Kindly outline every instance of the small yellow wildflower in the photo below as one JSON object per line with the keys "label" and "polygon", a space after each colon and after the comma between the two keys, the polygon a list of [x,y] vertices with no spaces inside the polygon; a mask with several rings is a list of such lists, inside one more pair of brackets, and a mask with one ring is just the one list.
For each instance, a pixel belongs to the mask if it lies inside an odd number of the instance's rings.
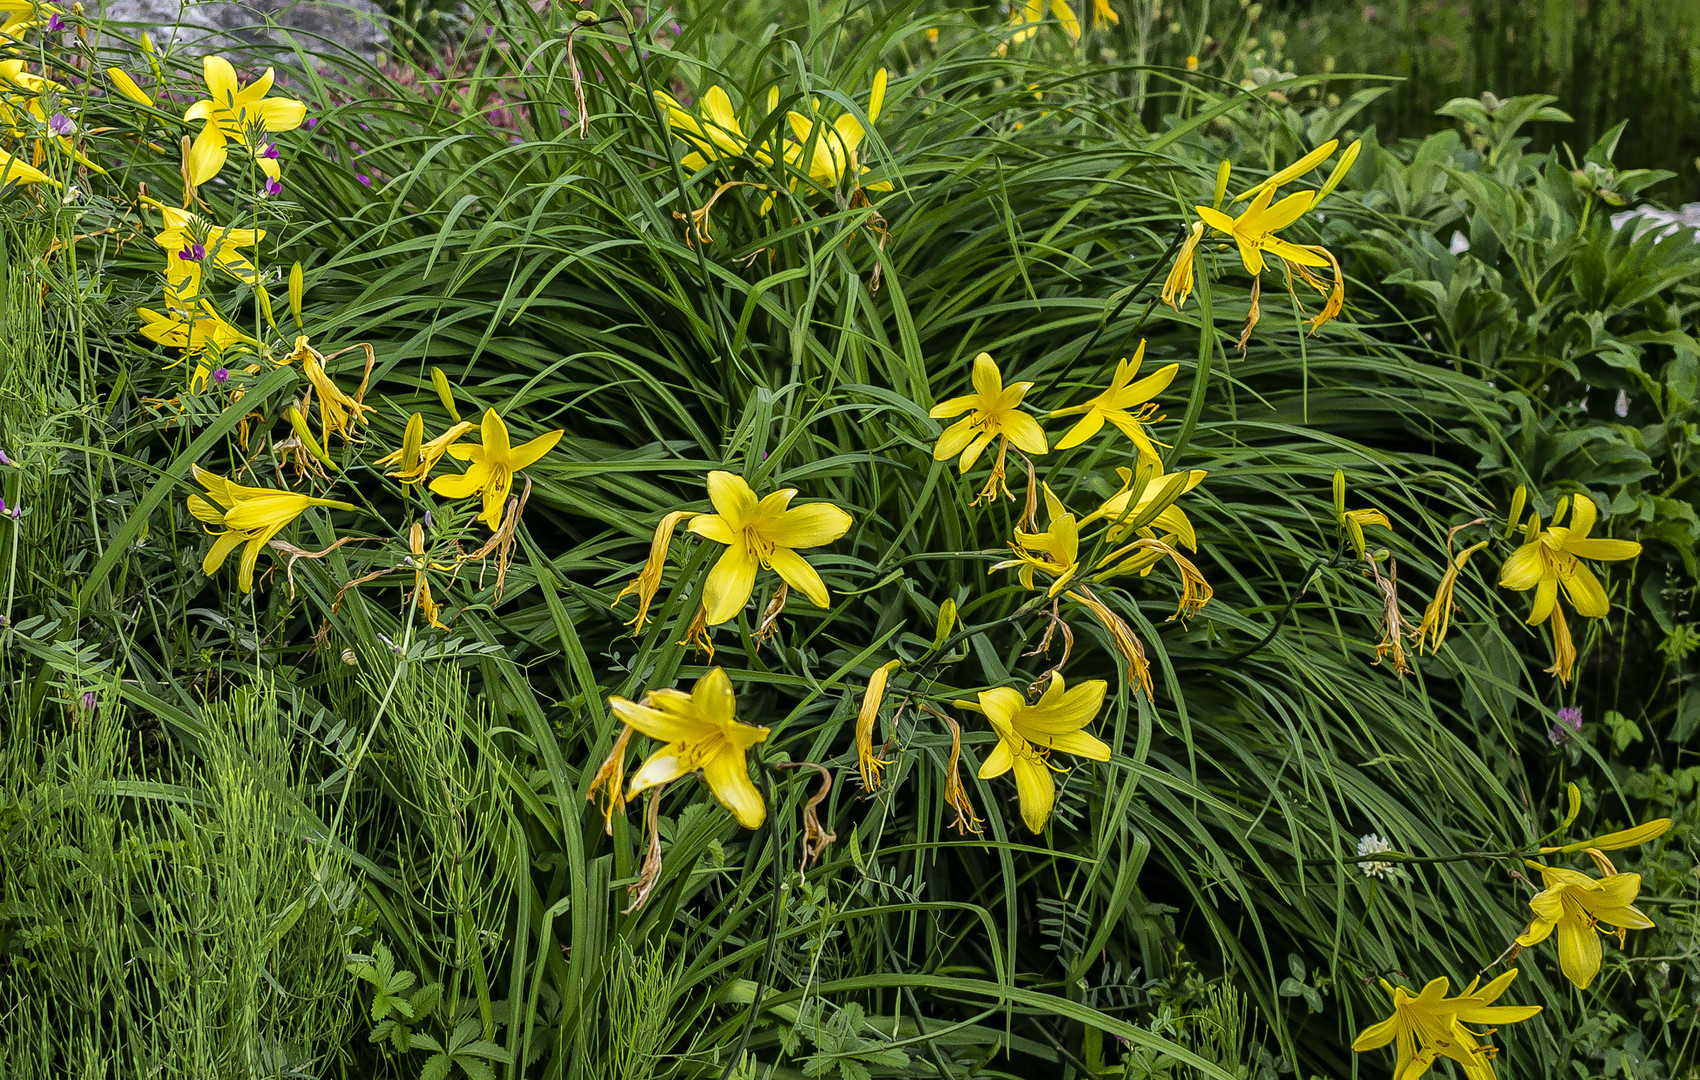
{"label": "small yellow wildflower", "polygon": [[1018,576],[1024,588],[1035,589],[1035,571],[1042,572],[1053,581],[1046,595],[1054,598],[1079,571],[1079,529],[1075,515],[1069,513],[1047,484],[1041,484],[1047,509],[1049,526],[1046,532],[1034,533],[1016,530],[1010,546],[1016,558],[992,565],[991,572],[1011,567],[1019,567]]}
{"label": "small yellow wildflower", "polygon": [[258,555],[274,536],[311,506],[354,511],[354,506],[346,502],[312,497],[286,490],[255,488],[237,484],[195,465],[192,469],[194,477],[206,490],[206,495],[192,495],[187,500],[188,509],[200,522],[221,529],[203,562],[203,572],[209,576],[218,570],[232,551],[245,545],[239,571],[239,588],[244,593],[252,591],[254,570]]}
{"label": "small yellow wildflower", "polygon": [[766,818],[766,807],[748,772],[745,751],[768,738],[769,729],[737,721],[733,688],[723,668],[713,668],[694,684],[689,695],[677,689],[654,690],[637,703],[615,695],[608,700],[612,711],[631,728],[664,744],[643,763],[631,780],[625,799],[694,771],[700,771],[715,798],[747,829],[758,829]]}
{"label": "small yellow wildflower", "polygon": [[818,573],[795,549],[827,545],[845,536],[853,522],[852,516],[838,506],[824,502],[789,508],[796,489],[780,489],[759,500],[743,477],[718,469],[707,474],[707,490],[716,513],[694,516],[686,526],[691,532],[728,547],[711,570],[703,586],[704,626],[716,626],[734,619],[749,601],[758,571],[765,566],[775,570],[786,583],[802,592],[816,607],[828,608],[831,596]]}
{"label": "small yellow wildflower", "polygon": [[991,478],[979,494],[980,499],[993,499],[1000,487],[1007,498],[1013,498],[1004,482],[1004,464],[1009,442],[1028,454],[1041,455],[1049,450],[1046,437],[1037,420],[1019,407],[1032,382],[1017,382],[1005,387],[999,369],[989,354],[982,352],[975,357],[972,367],[973,394],[949,399],[933,407],[928,415],[938,420],[969,414],[942,432],[933,452],[934,459],[940,461],[959,455],[959,473],[966,474],[994,438],[1000,440],[998,455]]}
{"label": "small yellow wildflower", "polygon": [[494,531],[500,526],[503,510],[512,487],[514,474],[533,464],[557,444],[564,433],[563,428],[547,432],[517,447],[511,445],[507,427],[493,409],[487,409],[481,421],[481,445],[456,444],[448,447],[448,454],[458,460],[468,462],[468,469],[460,475],[440,476],[430,481],[429,490],[450,499],[465,498],[475,494],[482,494],[483,506],[478,518]]}
{"label": "small yellow wildflower", "polygon": [[1104,680],[1091,680],[1069,690],[1060,672],[1053,675],[1037,702],[1030,705],[1019,691],[1004,686],[978,693],[979,705],[1000,740],[977,774],[982,779],[991,779],[1014,770],[1022,817],[1030,832],[1040,833],[1050,818],[1056,798],[1050,755],[1058,751],[1094,761],[1109,761],[1111,747],[1082,729],[1097,716],[1108,688]]}

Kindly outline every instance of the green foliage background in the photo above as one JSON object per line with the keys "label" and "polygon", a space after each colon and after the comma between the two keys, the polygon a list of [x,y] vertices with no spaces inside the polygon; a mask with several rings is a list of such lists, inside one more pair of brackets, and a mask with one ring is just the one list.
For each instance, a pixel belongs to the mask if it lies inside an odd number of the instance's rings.
{"label": "green foliage background", "polygon": [[[1579,835],[1668,814],[1677,828],[1619,865],[1640,872],[1657,931],[1635,935],[1586,994],[1561,981],[1551,951],[1526,953],[1513,995],[1546,1011],[1497,1035],[1500,1076],[1696,1076],[1694,649],[1695,244],[1611,230],[1599,191],[1630,194],[1658,177],[1617,171],[1608,138],[1582,180],[1520,133],[1549,101],[1449,105],[1455,129],[1386,147],[1320,75],[1225,81],[1068,48],[1055,27],[999,58],[985,16],[885,4],[691,5],[679,25],[573,27],[565,16],[513,12],[451,70],[292,74],[316,126],[285,138],[286,196],[251,210],[241,178],[203,192],[226,221],[261,214],[263,267],[306,266],[305,332],[328,351],[370,341],[377,355],[366,444],[340,447],[335,496],[368,503],[360,516],[304,516],[291,542],[319,550],[343,534],[373,538],[269,573],[250,599],[198,567],[207,542],[183,507],[190,462],[224,473],[247,460],[235,426],[253,410],[271,431],[301,378],[292,367],[239,376],[241,403],[185,394],[184,372],[136,343],[132,309],[158,300],[157,256],[115,191],[175,192],[177,123],[115,99],[88,99],[82,127],[112,126],[111,185],[89,184],[82,203],[8,197],[0,366],[4,499],[26,512],[6,526],[5,755],[0,761],[0,1075],[723,1076],[759,993],[741,1076],[1344,1076],[1390,1068],[1347,1047],[1387,1003],[1375,979],[1468,981],[1522,929],[1529,892],[1502,855],[1558,827],[1566,781],[1587,794]],[[920,707],[1031,680],[1057,658],[1027,655],[1045,629],[1012,577],[985,569],[1002,554],[1020,505],[969,506],[976,483],[931,460],[933,402],[962,392],[971,356],[986,349],[1043,409],[1080,402],[1143,337],[1149,364],[1180,363],[1161,427],[1168,465],[1211,474],[1187,500],[1215,600],[1188,624],[1167,621],[1176,593],[1160,573],[1110,593],[1151,651],[1157,694],[1134,694],[1095,624],[1074,612],[1069,678],[1107,677],[1113,698],[1097,728],[1118,754],[1063,777],[1056,823],[1040,838],[1021,830],[1008,782],[971,779],[993,736],[966,713],[963,773],[988,832],[958,837],[941,800],[949,734]],[[701,478],[715,467],[847,507],[857,526],[814,559],[836,594],[828,612],[793,603],[774,642],[720,633],[743,718],[773,727],[764,758],[824,763],[839,777],[821,815],[839,839],[807,874],[796,871],[806,771],[774,785],[771,833],[744,833],[691,782],[662,799],[663,880],[645,907],[622,911],[645,852],[637,812],[607,835],[584,795],[616,732],[605,699],[695,679],[704,660],[679,646],[710,550],[680,541],[653,627],[632,639],[612,605],[665,511],[706,508]],[[1498,547],[1467,565],[1454,636],[1403,680],[1376,662],[1381,592],[1341,559],[1328,489],[1341,468],[1354,504],[1385,508],[1407,616],[1414,622],[1446,563],[1448,528],[1485,516],[1496,529],[1519,482],[1546,517],[1560,495],[1586,489],[1647,552],[1611,573],[1614,618],[1592,633],[1570,693],[1546,676],[1547,642],[1521,625],[1527,598],[1496,590]],[[1231,254],[1202,248],[1200,292],[1179,314],[1140,291],[1227,156],[1241,178],[1274,170],[1327,138],[1364,135],[1365,155],[1308,230],[1347,259],[1348,315],[1310,338],[1275,288],[1245,355],[1234,349],[1249,285]],[[643,85],[860,110],[879,66],[893,82],[863,158],[896,189],[870,206],[800,188],[763,217],[758,192],[732,188],[714,206],[711,243],[688,244],[679,219],[716,190],[679,169]],[[449,423],[428,377],[446,370],[463,416],[494,406],[521,438],[565,427],[563,443],[534,468],[513,566],[433,582],[450,629],[425,628],[413,606],[405,525],[431,509],[433,558],[483,542],[462,506],[396,499],[370,464],[415,412]],[[862,686],[879,663],[926,654],[946,598],[975,633],[924,681],[898,676],[882,724],[896,758],[877,796],[859,792],[850,735]],[[1104,438],[1036,464],[1076,510],[1108,495],[1127,452]],[[1418,858],[1492,852],[1367,876],[1353,857],[1371,831]],[[1583,707],[1583,737],[1555,748],[1554,712]],[[253,298],[226,283],[224,309],[263,329]],[[274,483],[270,450],[250,441],[258,482]],[[185,91],[199,71],[167,58]]]}

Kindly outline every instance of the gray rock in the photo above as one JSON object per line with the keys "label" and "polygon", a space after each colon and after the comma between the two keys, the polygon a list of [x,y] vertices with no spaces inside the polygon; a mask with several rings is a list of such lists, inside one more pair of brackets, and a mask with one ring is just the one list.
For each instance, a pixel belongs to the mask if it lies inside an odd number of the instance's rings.
{"label": "gray rock", "polygon": [[[310,54],[349,54],[367,61],[375,61],[389,46],[383,11],[373,0],[164,0],[104,0],[97,6],[109,22],[131,25],[150,34],[158,48],[200,53],[239,47],[275,47],[281,52],[292,51],[291,41]],[[91,13],[97,5],[89,2]]]}

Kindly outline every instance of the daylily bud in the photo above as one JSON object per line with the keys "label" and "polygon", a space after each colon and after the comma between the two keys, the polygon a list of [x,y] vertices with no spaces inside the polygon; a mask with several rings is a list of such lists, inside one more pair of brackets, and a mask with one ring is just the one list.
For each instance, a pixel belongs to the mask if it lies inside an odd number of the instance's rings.
{"label": "daylily bud", "polygon": [[304,301],[304,272],[301,264],[298,260],[291,267],[288,277],[288,288],[289,310],[298,326],[304,325],[302,312]]}
{"label": "daylily bud", "polygon": [[947,597],[940,605],[938,617],[932,649],[936,651],[942,647],[954,629],[957,616],[957,606],[955,600]]}
{"label": "daylily bud", "polygon": [[431,380],[441,403],[452,419],[458,422],[460,418],[454,399],[451,386],[447,377],[440,367],[433,366],[430,372]]}
{"label": "daylily bud", "polygon": [[298,439],[314,458],[330,468],[337,468],[336,464],[317,440],[307,421],[298,408],[291,406],[287,411],[287,418]]}
{"label": "daylily bud", "polygon": [[1231,163],[1225,157],[1219,164],[1216,177],[1212,205],[1219,208],[1225,196],[1231,173]]}

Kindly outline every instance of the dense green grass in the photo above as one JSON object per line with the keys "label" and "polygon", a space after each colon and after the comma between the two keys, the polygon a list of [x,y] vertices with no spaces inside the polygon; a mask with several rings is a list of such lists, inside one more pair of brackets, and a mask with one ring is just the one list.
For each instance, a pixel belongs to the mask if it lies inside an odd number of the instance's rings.
{"label": "dense green grass", "polygon": [[[1505,514],[1513,486],[1530,481],[1544,517],[1563,491],[1600,488],[1586,465],[1546,475],[1506,436],[1516,409],[1498,369],[1378,271],[1433,244],[1468,182],[1373,146],[1327,208],[1318,238],[1354,258],[1347,316],[1308,338],[1271,275],[1249,349],[1235,349],[1250,284],[1231,252],[1201,248],[1199,292],[1179,313],[1153,303],[1172,241],[1228,154],[1240,179],[1277,168],[1354,123],[1349,112],[1298,111],[1307,80],[1236,92],[1179,71],[1077,61],[1054,28],[1003,58],[961,17],[929,45],[926,18],[900,5],[798,5],[761,36],[714,5],[694,5],[677,37],[527,18],[500,25],[444,87],[298,73],[316,127],[284,138],[286,195],[249,210],[240,181],[203,191],[226,223],[258,217],[262,268],[304,264],[306,305],[297,329],[272,281],[279,353],[299,328],[326,352],[371,343],[374,416],[321,489],[364,509],[306,516],[287,535],[303,550],[368,537],[292,567],[268,552],[252,599],[199,566],[207,542],[183,505],[190,464],[279,484],[262,432],[281,439],[297,367],[236,374],[244,399],[187,395],[184,372],[136,343],[130,309],[158,301],[157,255],[113,192],[176,192],[175,123],[113,99],[84,115],[121,130],[86,208],[7,201],[6,498],[28,512],[8,527],[7,741],[0,986],[17,1011],[1,1071],[216,1075],[723,1076],[746,1033],[750,1076],[1194,1076],[1353,1075],[1352,1036],[1387,1008],[1374,979],[1464,981],[1492,963],[1528,918],[1513,852],[1558,826],[1566,780],[1588,787],[1580,835],[1675,809],[1687,819],[1645,867],[1660,945],[1636,938],[1587,995],[1568,989],[1549,950],[1527,954],[1514,996],[1546,1012],[1495,1035],[1502,1077],[1560,1076],[1579,1050],[1639,1048],[1670,1076],[1692,1075],[1691,956],[1667,961],[1677,1003],[1632,1013],[1654,949],[1683,950],[1694,925],[1691,796],[1678,751],[1632,777],[1593,748],[1625,750],[1607,709],[1662,739],[1685,682],[1613,684],[1609,634],[1584,659],[1576,696],[1558,693],[1522,596],[1495,589],[1500,546],[1463,571],[1454,636],[1402,679],[1377,658],[1383,592],[1341,545],[1329,480],[1343,469],[1352,506],[1381,506],[1395,528],[1369,531],[1414,623],[1445,565],[1449,527]],[[1108,678],[1111,699],[1095,729],[1117,753],[1063,776],[1054,826],[1036,838],[1022,827],[1009,781],[973,778],[995,741],[983,720],[949,705],[989,686],[1027,686],[1062,655],[1030,655],[1048,625],[1010,572],[996,572],[1022,503],[970,504],[981,478],[932,460],[934,402],[964,392],[971,357],[988,350],[1041,410],[1082,401],[1143,338],[1147,365],[1180,364],[1159,428],[1167,466],[1210,473],[1186,499],[1214,600],[1183,624],[1167,569],[1103,589],[1149,650],[1156,693],[1137,694],[1099,625],[1071,603],[1068,681]],[[694,681],[707,659],[681,646],[713,544],[677,540],[653,624],[634,639],[614,603],[666,511],[701,510],[711,468],[848,508],[855,527],[812,558],[835,594],[826,612],[794,596],[770,643],[752,636],[760,605],[714,638],[744,719],[772,727],[761,761],[818,761],[837,777],[820,817],[838,840],[806,874],[796,870],[812,771],[772,772],[770,825],[745,833],[689,779],[661,799],[662,879],[645,906],[624,911],[645,855],[641,804],[605,832],[585,794],[617,731],[605,699]],[[869,206],[838,192],[730,189],[714,205],[711,243],[689,242],[678,218],[714,194],[714,177],[688,175],[643,86],[695,99],[716,82],[740,102],[862,110],[879,66],[892,82],[862,158],[895,189]],[[490,562],[433,578],[449,629],[429,628],[418,611],[406,527],[429,508],[434,561],[485,542],[465,504],[399,494],[373,465],[420,410],[434,433],[450,421],[429,376],[446,371],[461,416],[496,408],[520,440],[559,426],[567,435],[536,467],[506,578]],[[1107,437],[1034,463],[1074,510],[1110,495],[1127,444]],[[869,675],[901,657],[879,730],[894,760],[877,795],[860,792],[850,732]],[[963,723],[962,777],[987,831],[959,837],[942,799],[950,732],[931,709]],[[1586,701],[1596,740],[1560,751],[1546,738],[1557,704]],[[1382,880],[1355,862],[1358,837],[1373,831],[1418,859]],[[1611,317],[1692,302],[1690,265]],[[245,289],[223,283],[219,297],[246,326],[265,328]],[[1427,152],[1460,173],[1483,163],[1456,140]],[[1123,90],[1138,79],[1163,122],[1147,130]],[[961,613],[949,650],[933,649],[943,601]],[[1577,235],[1622,258],[1598,211]],[[41,257],[76,219],[76,256]],[[331,371],[352,387],[364,360],[350,352]],[[251,410],[263,417],[247,446],[230,434]],[[1686,491],[1679,458],[1661,498]],[[589,114],[580,137],[575,61]]]}

